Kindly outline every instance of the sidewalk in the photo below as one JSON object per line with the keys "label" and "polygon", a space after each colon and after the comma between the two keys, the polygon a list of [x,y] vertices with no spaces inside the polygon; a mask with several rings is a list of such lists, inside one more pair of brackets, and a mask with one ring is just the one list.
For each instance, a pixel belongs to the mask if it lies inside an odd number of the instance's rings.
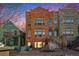
{"label": "sidewalk", "polygon": [[76,51],[68,49],[66,50],[62,50],[50,52],[45,52],[38,50],[27,51],[23,51],[16,53],[18,52],[11,53],[11,56],[79,56],[79,51]]}

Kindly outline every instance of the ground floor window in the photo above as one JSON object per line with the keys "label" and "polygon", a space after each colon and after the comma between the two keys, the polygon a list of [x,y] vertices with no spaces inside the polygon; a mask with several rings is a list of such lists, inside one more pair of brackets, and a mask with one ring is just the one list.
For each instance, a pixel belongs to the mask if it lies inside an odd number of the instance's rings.
{"label": "ground floor window", "polygon": [[31,42],[28,42],[28,46],[31,46],[32,45]]}
{"label": "ground floor window", "polygon": [[[45,46],[45,42],[34,42],[33,45],[34,48],[43,48]],[[29,41],[27,45],[30,46],[33,44],[30,42]]]}
{"label": "ground floor window", "polygon": [[58,36],[58,30],[56,29],[54,29],[54,33],[53,34],[54,36]]}
{"label": "ground floor window", "polygon": [[57,36],[57,31],[54,31],[54,36]]}
{"label": "ground floor window", "polygon": [[17,46],[18,44],[18,40],[12,39],[3,39],[2,43],[3,41],[3,45],[4,44],[7,46]]}
{"label": "ground floor window", "polygon": [[37,48],[43,48],[45,44],[45,42],[34,42],[34,47]]}

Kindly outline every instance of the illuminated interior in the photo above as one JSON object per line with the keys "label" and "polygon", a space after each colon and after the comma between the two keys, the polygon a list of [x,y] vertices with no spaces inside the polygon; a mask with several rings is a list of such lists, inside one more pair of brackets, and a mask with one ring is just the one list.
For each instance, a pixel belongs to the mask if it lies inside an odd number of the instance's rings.
{"label": "illuminated interior", "polygon": [[46,42],[34,42],[34,47],[36,48],[40,48],[44,47],[45,43]]}
{"label": "illuminated interior", "polygon": [[31,42],[28,42],[28,46],[31,46]]}

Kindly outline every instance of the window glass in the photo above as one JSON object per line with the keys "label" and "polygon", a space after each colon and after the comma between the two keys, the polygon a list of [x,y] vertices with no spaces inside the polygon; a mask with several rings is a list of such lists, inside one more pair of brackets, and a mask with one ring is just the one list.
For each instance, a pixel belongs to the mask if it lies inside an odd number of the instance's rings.
{"label": "window glass", "polygon": [[50,18],[49,22],[49,26],[52,27],[52,19]]}
{"label": "window glass", "polygon": [[77,22],[79,25],[79,19],[78,17]]}
{"label": "window glass", "polygon": [[53,32],[52,33],[52,28],[50,28],[49,30],[49,34],[48,32],[49,36],[52,36]]}
{"label": "window glass", "polygon": [[52,36],[52,32],[49,32],[49,36]]}
{"label": "window glass", "polygon": [[45,35],[45,34],[44,30],[39,29],[35,31],[35,35],[40,36]]}
{"label": "window glass", "polygon": [[44,24],[44,19],[40,18],[39,18],[35,20],[35,24],[40,24],[38,25]]}
{"label": "window glass", "polygon": [[66,34],[73,34],[73,29],[65,29],[65,32],[62,33]]}
{"label": "window glass", "polygon": [[57,23],[57,17],[54,18],[54,23]]}
{"label": "window glass", "polygon": [[34,42],[34,47],[37,48],[42,48],[43,46],[43,42]]}
{"label": "window glass", "polygon": [[73,23],[74,22],[72,17],[65,17],[64,19],[64,23]]}

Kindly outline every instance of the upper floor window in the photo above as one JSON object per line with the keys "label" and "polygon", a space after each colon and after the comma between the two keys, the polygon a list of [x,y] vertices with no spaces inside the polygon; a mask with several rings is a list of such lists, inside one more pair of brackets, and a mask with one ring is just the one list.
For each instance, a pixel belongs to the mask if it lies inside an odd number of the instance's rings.
{"label": "upper floor window", "polygon": [[50,18],[49,22],[49,26],[52,27],[52,19]]}
{"label": "upper floor window", "polygon": [[62,33],[67,34],[73,34],[73,29],[64,29],[66,30]]}
{"label": "upper floor window", "polygon": [[72,18],[73,17],[65,17],[64,22],[65,23],[73,23],[74,22]]}
{"label": "upper floor window", "polygon": [[64,16],[75,16],[76,14],[76,12],[64,12]]}
{"label": "upper floor window", "polygon": [[44,19],[42,18],[38,18],[35,20],[35,24],[41,25],[44,24]]}
{"label": "upper floor window", "polygon": [[68,23],[72,23],[74,21],[72,20],[65,20],[64,22]]}
{"label": "upper floor window", "polygon": [[79,17],[77,20],[77,24],[79,25]]}
{"label": "upper floor window", "polygon": [[54,18],[54,22],[56,25],[57,21],[57,17]]}
{"label": "upper floor window", "polygon": [[35,35],[37,36],[41,36],[45,35],[45,31],[41,29],[39,29],[35,31]]}
{"label": "upper floor window", "polygon": [[31,36],[31,31],[29,29],[27,33],[28,34],[27,37],[30,38]]}

